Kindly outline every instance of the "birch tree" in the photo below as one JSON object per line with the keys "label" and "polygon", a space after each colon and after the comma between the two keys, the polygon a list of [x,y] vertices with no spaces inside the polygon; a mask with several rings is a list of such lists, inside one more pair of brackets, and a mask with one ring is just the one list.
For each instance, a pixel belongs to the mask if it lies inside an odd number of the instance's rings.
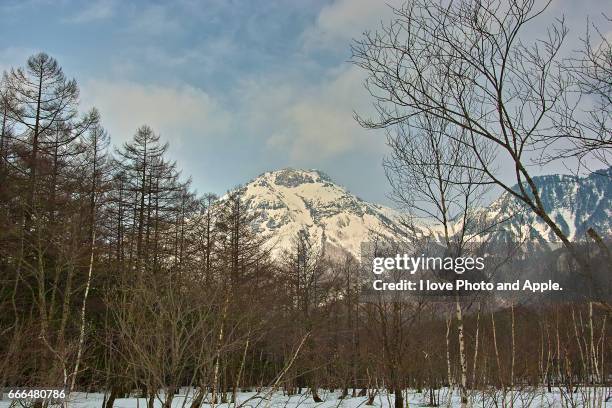
{"label": "birch tree", "polygon": [[[403,6],[393,9],[394,15],[390,22],[356,40],[353,46],[353,62],[368,74],[365,85],[371,95],[376,112],[372,117],[358,116],[359,123],[366,128],[391,128],[402,126],[418,129],[426,122],[425,117],[434,118],[462,131],[445,134],[443,139],[466,146],[475,160],[461,165],[484,181],[496,185],[543,221],[583,268],[587,267],[587,260],[551,215],[543,202],[533,177],[532,161],[543,148],[542,140],[565,137],[556,124],[557,113],[571,89],[572,80],[562,69],[561,49],[568,32],[562,20],[548,27],[545,37],[537,41],[527,38],[526,30],[537,23],[550,2],[541,4],[533,0],[513,0],[509,2],[498,0],[452,2],[448,5],[431,0],[408,0]],[[509,163],[508,177],[502,177],[495,163]],[[490,152],[496,153],[496,162],[490,161]]]}
{"label": "birch tree", "polygon": [[[434,227],[442,229],[441,240],[445,248],[445,256],[458,257],[468,255],[474,250],[467,245],[480,242],[490,226],[483,222],[478,210],[488,189],[489,184],[480,172],[473,170],[473,166],[478,160],[470,149],[460,142],[464,130],[434,116],[424,115],[415,120],[418,124],[417,129],[399,125],[396,132],[388,134],[387,142],[391,149],[389,157],[385,159],[384,164],[387,176],[393,188],[393,196],[399,204],[406,208],[416,217],[424,217],[434,221]],[[467,301],[456,292],[455,297],[455,313],[459,351],[460,380],[459,385],[462,407],[468,404],[467,363],[462,304]],[[493,159],[494,155],[483,146],[479,153],[480,157],[485,158],[489,164]],[[449,357],[448,366],[449,383],[452,378]],[[441,276],[442,279],[454,280],[457,276]],[[450,317],[447,324],[447,331],[451,328]],[[436,237],[435,231],[430,231],[429,236]]]}

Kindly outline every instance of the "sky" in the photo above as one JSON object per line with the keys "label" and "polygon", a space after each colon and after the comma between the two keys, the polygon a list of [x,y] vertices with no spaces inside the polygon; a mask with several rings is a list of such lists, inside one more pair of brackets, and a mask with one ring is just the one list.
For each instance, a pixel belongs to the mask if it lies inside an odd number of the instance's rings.
{"label": "sky", "polygon": [[[0,71],[13,66],[23,66],[28,56],[43,50],[57,59],[68,76],[76,78],[81,90],[81,107],[84,111],[94,106],[99,110],[114,145],[118,146],[131,138],[138,127],[144,124],[152,126],[170,146],[170,154],[200,193],[213,192],[220,194],[267,171],[287,167],[322,170],[361,198],[390,205],[388,185],[381,162],[386,153],[384,132],[361,129],[353,117],[354,111],[366,115],[372,112],[369,96],[362,85],[365,74],[349,62],[351,40],[391,18],[390,4],[399,4],[399,0],[261,0],[257,1],[219,0],[130,1],[112,0],[0,0]],[[541,30],[557,18],[564,17],[570,30],[569,47],[585,31],[587,18],[600,19],[602,11],[612,17],[612,2],[604,0],[553,0],[538,26]]]}

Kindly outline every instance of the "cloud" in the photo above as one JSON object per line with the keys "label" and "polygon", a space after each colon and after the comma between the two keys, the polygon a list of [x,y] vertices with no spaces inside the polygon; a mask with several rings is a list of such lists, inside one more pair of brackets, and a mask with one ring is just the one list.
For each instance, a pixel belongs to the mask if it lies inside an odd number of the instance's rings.
{"label": "cloud", "polygon": [[195,87],[184,85],[177,86],[145,85],[128,81],[90,80],[81,85],[82,107],[96,107],[101,113],[104,126],[109,130],[115,144],[129,140],[140,125],[147,124],[162,135],[163,139],[171,142],[172,147],[181,147],[189,138],[195,146],[197,138],[219,137],[227,134],[231,122],[229,114],[207,93]]}
{"label": "cloud", "polygon": [[360,127],[353,117],[353,111],[370,112],[369,100],[362,86],[363,74],[356,66],[344,65],[331,71],[317,85],[288,81],[251,83],[242,92],[246,105],[247,120],[250,129],[255,130],[264,137],[264,142],[269,149],[275,152],[287,154],[290,159],[300,162],[324,160],[353,151],[382,151],[383,143],[373,135]]}
{"label": "cloud", "polygon": [[385,2],[378,0],[338,0],[329,4],[322,9],[317,17],[316,22],[303,33],[303,41],[305,49],[335,49],[348,46],[353,38],[357,37],[366,30],[375,29],[381,21],[387,21],[392,15],[392,10],[390,6],[401,6],[402,0],[390,0]]}
{"label": "cloud", "polygon": [[114,0],[98,0],[88,4],[87,6],[72,16],[65,19],[66,22],[81,24],[106,19],[112,17],[114,14],[116,5]]}
{"label": "cloud", "polygon": [[180,20],[173,16],[170,9],[165,5],[157,4],[147,6],[146,8],[137,10],[135,18],[134,18],[130,27],[130,31],[140,34],[153,35],[159,36],[162,35],[175,34],[181,32],[183,29],[183,25]]}
{"label": "cloud", "polygon": [[3,14],[14,14],[22,17],[21,13],[25,10],[32,9],[38,9],[43,7],[52,6],[56,7],[65,5],[66,0],[5,0],[0,3],[0,15],[7,17]]}
{"label": "cloud", "polygon": [[40,51],[31,48],[17,47],[8,47],[0,50],[0,75],[3,71],[7,71],[13,67],[15,68],[24,66],[30,56],[35,54]]}

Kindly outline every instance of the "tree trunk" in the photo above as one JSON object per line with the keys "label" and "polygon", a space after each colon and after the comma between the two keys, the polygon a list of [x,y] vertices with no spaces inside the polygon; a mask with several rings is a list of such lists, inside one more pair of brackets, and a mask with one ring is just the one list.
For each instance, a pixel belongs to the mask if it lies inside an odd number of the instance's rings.
{"label": "tree trunk", "polygon": [[402,389],[398,387],[396,387],[394,391],[394,397],[395,395],[394,402],[394,408],[403,408],[404,406],[404,399],[402,391]]}
{"label": "tree trunk", "polygon": [[314,402],[318,403],[323,402],[318,393],[318,386],[316,385],[316,381],[314,381],[312,386],[310,387],[311,389],[312,395]]}
{"label": "tree trunk", "polygon": [[464,328],[462,316],[462,311],[460,303],[457,298],[456,305],[456,315],[458,323],[458,333],[459,349],[460,359],[461,377],[460,390],[461,406],[466,407],[468,403],[467,386],[467,366],[465,346],[464,333]]}
{"label": "tree trunk", "polygon": [[114,402],[117,397],[117,390],[115,387],[111,387],[110,394],[107,400],[106,401],[106,405],[105,403],[104,408],[113,408]]}

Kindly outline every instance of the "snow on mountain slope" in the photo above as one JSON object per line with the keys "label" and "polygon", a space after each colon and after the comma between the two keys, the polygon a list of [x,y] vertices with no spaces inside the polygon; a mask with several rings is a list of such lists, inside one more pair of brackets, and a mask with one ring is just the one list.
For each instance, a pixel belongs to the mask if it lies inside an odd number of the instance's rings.
{"label": "snow on mountain slope", "polygon": [[[607,169],[595,172],[585,177],[577,177],[565,175],[554,175],[538,176],[533,178],[546,211],[568,237],[572,240],[580,240],[585,238],[586,231],[591,227],[603,237],[612,237],[612,167]],[[487,208],[488,218],[500,220],[512,217],[501,226],[500,232],[513,236],[548,242],[559,241],[545,223],[530,211],[525,209],[517,200],[508,193],[504,193]]]}
{"label": "snow on mountain slope", "polygon": [[313,243],[325,242],[333,247],[344,249],[359,258],[361,243],[367,241],[372,232],[390,236],[398,226],[400,214],[392,209],[364,201],[349,192],[344,188],[336,184],[325,174],[316,170],[283,169],[264,173],[251,181],[241,188],[243,200],[247,203],[248,209],[256,214],[255,227],[258,232],[270,237],[276,251],[291,248],[293,240],[300,229],[306,229]]}
{"label": "snow on mountain slope", "polygon": [[[373,232],[392,238],[400,231],[406,233],[405,226],[401,224],[402,214],[390,208],[364,201],[334,182],[325,174],[317,170],[282,169],[263,173],[239,189],[248,210],[255,214],[254,229],[264,235],[274,247],[273,252],[278,255],[284,249],[293,248],[295,238],[301,228],[307,230],[313,244],[326,243],[326,247],[342,249],[359,258],[361,243],[370,240]],[[534,178],[546,210],[571,239],[583,239],[587,229],[592,227],[603,236],[612,237],[612,168],[581,178],[563,175],[538,176]],[[488,207],[481,209],[488,222],[506,220],[495,231],[496,236],[512,240],[527,239],[550,242],[557,240],[548,227],[530,211],[525,210],[510,194],[504,193]],[[432,225],[418,224],[411,233],[420,236],[430,235],[439,239],[440,232]]]}

